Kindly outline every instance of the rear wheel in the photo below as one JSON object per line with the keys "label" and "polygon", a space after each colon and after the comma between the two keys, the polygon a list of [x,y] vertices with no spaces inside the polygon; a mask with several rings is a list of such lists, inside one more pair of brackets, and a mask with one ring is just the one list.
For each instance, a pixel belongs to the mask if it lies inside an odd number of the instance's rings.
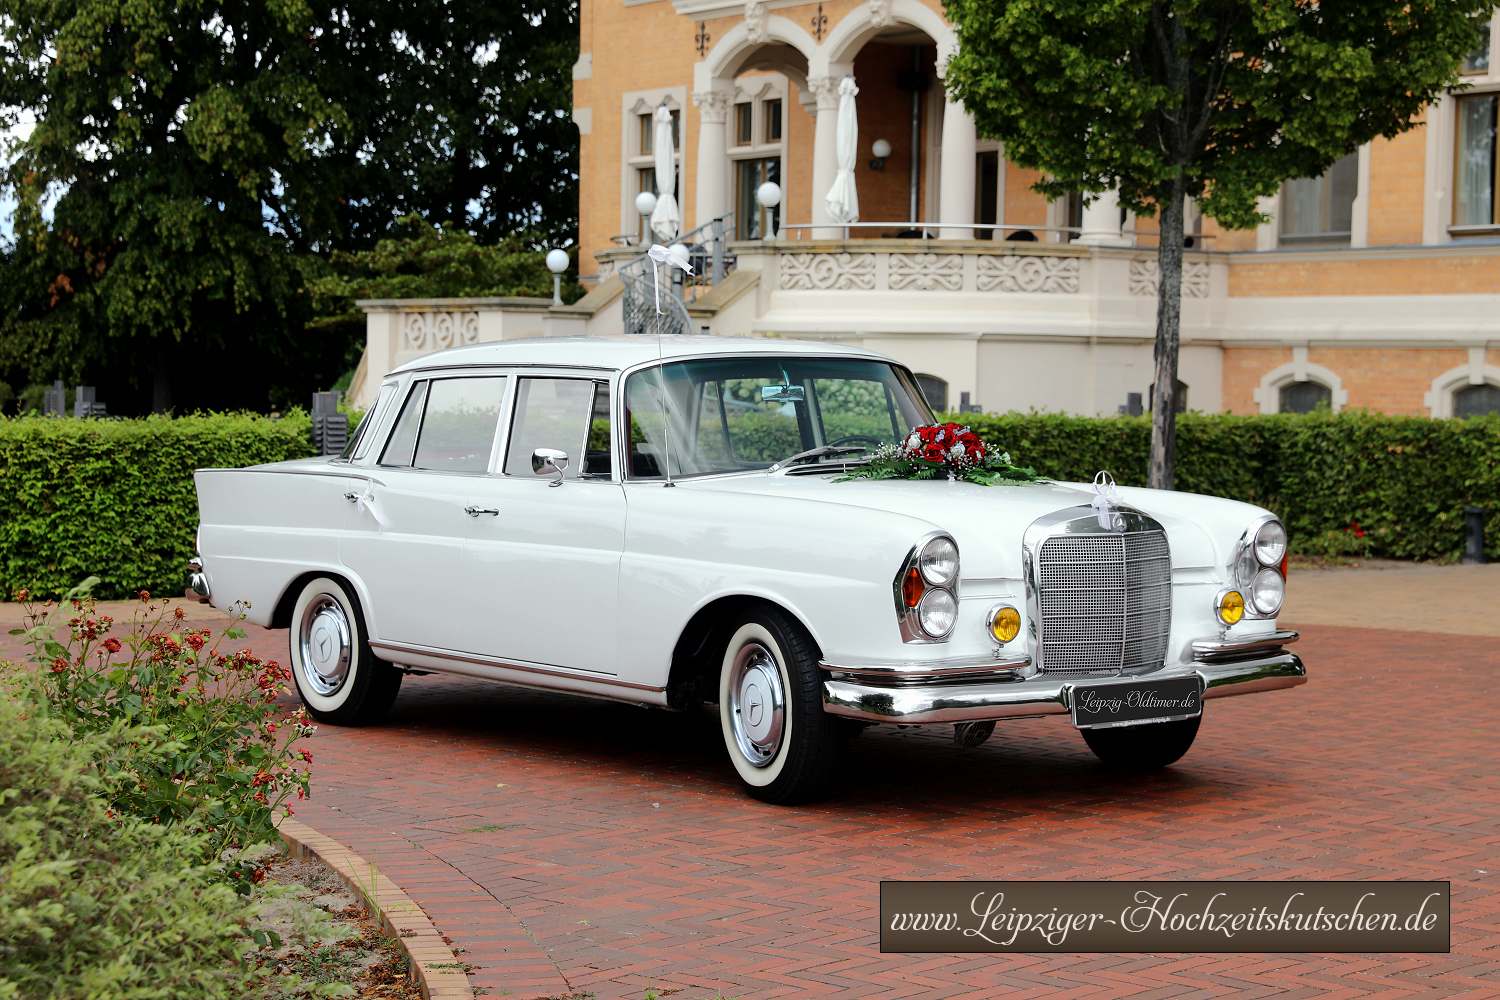
{"label": "rear wheel", "polygon": [[777,609],[766,607],[749,612],[734,622],[722,656],[719,691],[721,728],[729,756],[745,789],[754,797],[779,805],[815,800],[827,792],[841,741],[837,720],[823,712],[821,669],[812,639],[796,621]]}
{"label": "rear wheel", "polygon": [[1148,771],[1163,768],[1178,761],[1192,746],[1201,722],[1201,716],[1192,719],[1132,726],[1081,730],[1087,745],[1102,762],[1111,767],[1123,770]]}
{"label": "rear wheel", "polygon": [[402,674],[394,666],[376,658],[368,644],[368,636],[357,600],[345,584],[331,577],[318,577],[308,581],[299,594],[291,616],[290,655],[293,676],[301,699],[313,718],[330,723],[355,726],[378,721],[387,714],[399,690]]}

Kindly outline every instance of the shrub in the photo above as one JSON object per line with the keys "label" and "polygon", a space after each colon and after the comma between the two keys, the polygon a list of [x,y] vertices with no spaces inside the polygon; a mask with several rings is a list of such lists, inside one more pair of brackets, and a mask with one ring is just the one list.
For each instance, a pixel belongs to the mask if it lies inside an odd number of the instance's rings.
{"label": "shrub", "polygon": [[102,597],[125,597],[142,589],[181,594],[186,581],[185,561],[193,554],[197,515],[193,470],[203,467],[237,467],[311,455],[308,416],[295,413],[279,420],[241,414],[132,419],[0,418],[0,594],[23,588],[55,597],[92,572],[101,578],[95,593]]}
{"label": "shrub", "polygon": [[108,807],[109,783],[95,762],[113,757],[135,738],[123,719],[92,732],[74,730],[48,708],[31,677],[12,677],[0,692],[0,998],[108,997],[123,1000],[187,1000],[238,996],[239,962],[248,944],[234,891],[215,880],[202,862],[206,842],[184,829],[161,827]]}
{"label": "shrub", "polygon": [[[1454,421],[1357,413],[1256,416],[1185,414],[1178,421],[1176,486],[1179,490],[1246,500],[1277,512],[1286,522],[1294,551],[1310,554],[1365,554],[1406,559],[1455,559],[1463,549],[1463,508],[1474,503],[1488,508],[1487,555],[1500,559],[1500,416]],[[1016,461],[1056,480],[1089,480],[1100,468],[1110,470],[1123,485],[1145,485],[1150,437],[1149,417],[1100,418],[1012,413],[1000,415],[965,414],[961,418],[989,442],[1010,451]],[[1363,535],[1348,530],[1358,524]]]}
{"label": "shrub", "polygon": [[[127,630],[116,637],[112,618],[99,614],[91,599],[75,593],[58,609],[25,604],[26,625],[13,631],[31,644],[41,686],[54,713],[82,734],[118,733],[122,725],[131,738],[99,764],[107,779],[111,806],[118,812],[195,834],[201,863],[243,892],[264,873],[256,863],[241,856],[245,847],[277,840],[273,821],[278,810],[291,815],[290,796],[306,796],[311,753],[294,745],[314,730],[301,708],[286,719],[275,701],[291,675],[274,661],[262,661],[247,650],[223,655],[209,630],[186,628],[182,609],[143,599]],[[244,633],[229,628],[219,638],[237,639]],[[68,636],[61,641],[55,636],[65,624]]]}

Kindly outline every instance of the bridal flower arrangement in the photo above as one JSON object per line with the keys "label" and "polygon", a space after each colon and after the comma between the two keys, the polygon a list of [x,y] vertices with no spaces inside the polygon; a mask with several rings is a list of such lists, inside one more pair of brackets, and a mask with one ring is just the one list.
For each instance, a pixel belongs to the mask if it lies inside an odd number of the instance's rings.
{"label": "bridal flower arrangement", "polygon": [[985,486],[1007,483],[1028,483],[1040,480],[1033,469],[1014,464],[1009,453],[993,453],[969,427],[953,422],[916,427],[901,443],[884,445],[874,451],[867,463],[851,469],[837,481],[861,479],[895,479],[963,481]]}

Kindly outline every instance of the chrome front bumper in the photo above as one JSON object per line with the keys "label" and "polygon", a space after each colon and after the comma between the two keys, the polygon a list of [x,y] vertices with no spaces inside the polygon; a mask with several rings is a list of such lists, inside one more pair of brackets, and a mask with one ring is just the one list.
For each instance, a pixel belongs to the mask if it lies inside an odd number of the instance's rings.
{"label": "chrome front bumper", "polygon": [[[883,686],[835,676],[825,679],[823,696],[825,711],[835,715],[871,722],[909,724],[948,724],[1069,713],[1071,693],[1075,684],[1105,682],[1116,678],[1062,678],[1043,675],[1027,679],[997,679],[985,682]],[[1144,676],[1154,680],[1197,675],[1202,679],[1205,699],[1299,686],[1307,680],[1304,665],[1298,656],[1284,650],[1269,651],[1258,649],[1231,661],[1197,662],[1190,666],[1170,667]],[[841,673],[843,669],[825,664],[825,670]]]}

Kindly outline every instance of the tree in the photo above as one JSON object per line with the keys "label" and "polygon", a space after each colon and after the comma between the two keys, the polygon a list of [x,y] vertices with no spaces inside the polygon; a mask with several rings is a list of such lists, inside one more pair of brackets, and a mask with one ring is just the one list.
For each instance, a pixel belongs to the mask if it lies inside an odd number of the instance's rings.
{"label": "tree", "polygon": [[[304,271],[312,311],[307,330],[317,335],[343,329],[345,341],[363,332],[366,319],[355,303],[359,299],[495,296],[552,297],[552,274],[546,267],[544,254],[516,236],[491,244],[482,243],[466,231],[452,226],[432,227],[413,215],[399,220],[395,232],[368,250],[336,251],[327,259],[309,257]],[[566,301],[574,301],[583,293],[574,281],[565,281],[561,290]]]}
{"label": "tree", "polygon": [[1122,204],[1140,214],[1160,214],[1159,269],[1150,486],[1170,489],[1173,483],[1174,401],[1179,342],[1184,202],[1189,197],[1227,228],[1245,228],[1263,220],[1255,204],[1289,178],[1319,176],[1339,157],[1378,136],[1391,137],[1414,126],[1430,101],[1457,82],[1458,63],[1478,42],[1475,17],[1493,10],[1494,0],[1099,0],[1069,4],[1044,0],[944,0],[960,43],[944,78],[986,135],[1003,140],[1008,159],[1046,173],[1036,189],[1052,197],[1118,188]]}
{"label": "tree", "polygon": [[[301,400],[344,370],[348,344],[304,334],[310,304],[303,278],[306,256],[374,245],[408,211],[494,235],[525,229],[559,242],[576,227],[573,208],[559,193],[570,186],[577,144],[567,117],[577,3],[392,0],[192,0],[175,4],[152,0],[0,0],[0,136],[26,114],[37,123],[29,135],[1,154],[0,201],[15,196],[15,244],[0,259],[0,370],[16,384],[62,378],[105,377],[112,408],[132,385],[159,409],[172,404],[230,406]],[[235,378],[215,377],[232,362]]]}

